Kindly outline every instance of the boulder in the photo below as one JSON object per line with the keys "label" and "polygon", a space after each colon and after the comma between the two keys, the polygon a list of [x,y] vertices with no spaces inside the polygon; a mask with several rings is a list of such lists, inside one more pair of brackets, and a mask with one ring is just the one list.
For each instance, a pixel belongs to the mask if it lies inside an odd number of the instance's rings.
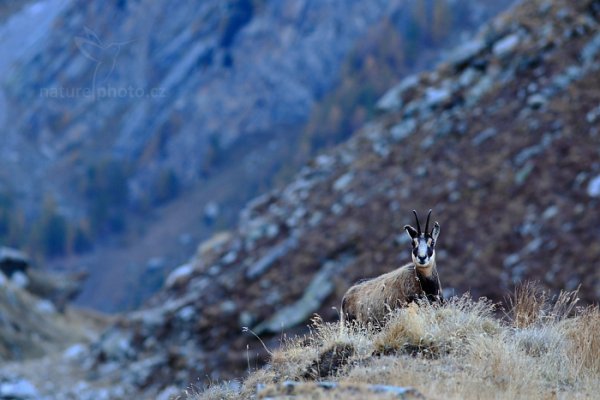
{"label": "boulder", "polygon": [[0,399],[5,400],[32,400],[40,398],[38,391],[33,384],[28,381],[24,379],[18,379],[14,380],[10,380],[5,382],[0,382]]}
{"label": "boulder", "polygon": [[460,46],[453,51],[449,57],[449,62],[457,69],[461,69],[465,67],[471,63],[475,57],[476,57],[485,50],[486,44],[484,40],[480,38],[476,38]]}
{"label": "boulder", "polygon": [[406,92],[418,86],[419,80],[419,75],[410,75],[402,80],[401,82],[386,92],[382,98],[377,102],[376,106],[380,109],[386,111],[391,111],[400,109],[403,105],[402,95]]}
{"label": "boulder", "polygon": [[588,185],[587,192],[590,197],[600,197],[600,175],[599,175],[592,179],[591,179]]}
{"label": "boulder", "polygon": [[294,326],[308,319],[312,313],[316,312],[323,303],[332,293],[335,287],[331,278],[343,270],[354,261],[354,257],[344,257],[340,260],[326,262],[322,268],[315,276],[304,292],[301,298],[294,303],[280,309],[274,316],[255,327],[254,332],[259,335],[263,333],[276,333]]}
{"label": "boulder", "polygon": [[513,53],[519,44],[521,40],[518,34],[511,34],[504,37],[494,44],[493,51],[494,55],[500,58],[503,58]]}
{"label": "boulder", "polygon": [[0,272],[4,273],[7,277],[11,277],[15,272],[19,272],[26,273],[30,266],[30,261],[28,256],[24,253],[18,250],[6,247],[0,247]]}
{"label": "boulder", "polygon": [[68,303],[76,298],[81,291],[84,282],[89,273],[83,271],[72,273],[64,273],[50,272],[34,269],[30,269],[27,276],[29,280],[25,290],[39,297],[50,300],[56,306],[59,311],[62,311]]}

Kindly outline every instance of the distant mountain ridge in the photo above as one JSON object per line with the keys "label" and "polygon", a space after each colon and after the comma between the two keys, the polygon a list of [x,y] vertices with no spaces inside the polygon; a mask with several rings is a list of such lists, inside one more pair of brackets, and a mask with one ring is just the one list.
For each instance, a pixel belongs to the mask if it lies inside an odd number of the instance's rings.
{"label": "distant mountain ridge", "polygon": [[[172,2],[141,0],[118,1],[44,0],[27,5],[1,28],[0,44],[7,55],[0,64],[0,241],[52,259],[56,268],[77,269],[87,266],[92,274],[82,296],[82,303],[112,311],[134,307],[159,285],[167,271],[190,255],[191,247],[185,244],[202,239],[216,229],[233,226],[242,203],[288,178],[313,152],[341,141],[372,116],[374,103],[388,83],[435,60],[440,48],[503,7],[508,1],[486,6],[470,0],[387,1],[243,0],[192,2],[185,0]],[[115,285],[113,277],[126,268],[132,283]],[[115,298],[107,302],[102,291],[115,289]],[[312,127],[303,132],[308,119]],[[189,215],[181,217],[176,209]]]}

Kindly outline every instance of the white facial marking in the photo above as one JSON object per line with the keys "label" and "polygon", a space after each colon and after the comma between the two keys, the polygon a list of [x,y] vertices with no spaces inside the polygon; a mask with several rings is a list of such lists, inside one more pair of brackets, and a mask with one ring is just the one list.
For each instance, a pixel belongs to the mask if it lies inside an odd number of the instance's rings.
{"label": "white facial marking", "polygon": [[426,242],[423,240],[421,241],[419,241],[418,250],[418,256],[421,257],[427,257],[427,251],[428,247]]}

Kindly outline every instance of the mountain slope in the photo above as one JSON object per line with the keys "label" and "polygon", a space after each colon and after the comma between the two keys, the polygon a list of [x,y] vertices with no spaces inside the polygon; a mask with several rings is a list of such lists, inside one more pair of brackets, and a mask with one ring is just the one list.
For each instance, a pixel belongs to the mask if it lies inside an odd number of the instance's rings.
{"label": "mountain slope", "polygon": [[[251,338],[241,333],[242,326],[252,327],[266,339],[271,334],[292,333],[317,311],[327,320],[335,319],[342,294],[353,281],[388,271],[411,259],[402,226],[413,221],[409,210],[432,208],[442,228],[437,255],[442,282],[448,293],[470,291],[499,301],[516,282],[527,278],[540,280],[544,286],[557,290],[581,285],[581,298],[591,302],[598,296],[598,271],[595,267],[600,255],[597,206],[598,202],[598,129],[595,123],[599,98],[599,52],[597,2],[531,1],[517,7],[485,28],[476,39],[456,51],[450,61],[433,72],[408,79],[393,89],[384,105],[389,110],[337,149],[314,159],[287,188],[258,198],[247,208],[238,229],[204,244],[195,259],[172,274],[165,289],[121,328],[137,341],[159,330],[159,346],[183,348],[181,372],[193,376],[234,376],[262,357],[260,344],[251,344],[252,352],[245,352]],[[140,344],[139,355],[158,351]]]}

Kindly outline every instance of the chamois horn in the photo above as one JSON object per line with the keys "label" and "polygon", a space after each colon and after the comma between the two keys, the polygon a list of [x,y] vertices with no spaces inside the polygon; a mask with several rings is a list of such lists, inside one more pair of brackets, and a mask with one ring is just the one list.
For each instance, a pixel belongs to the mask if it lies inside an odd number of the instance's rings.
{"label": "chamois horn", "polygon": [[422,233],[420,224],[418,215],[416,211],[416,210],[411,211],[414,213],[417,227],[418,233],[420,235]]}
{"label": "chamois horn", "polygon": [[429,226],[430,216],[432,212],[432,210],[430,209],[427,216],[425,231],[425,234],[429,234]]}

